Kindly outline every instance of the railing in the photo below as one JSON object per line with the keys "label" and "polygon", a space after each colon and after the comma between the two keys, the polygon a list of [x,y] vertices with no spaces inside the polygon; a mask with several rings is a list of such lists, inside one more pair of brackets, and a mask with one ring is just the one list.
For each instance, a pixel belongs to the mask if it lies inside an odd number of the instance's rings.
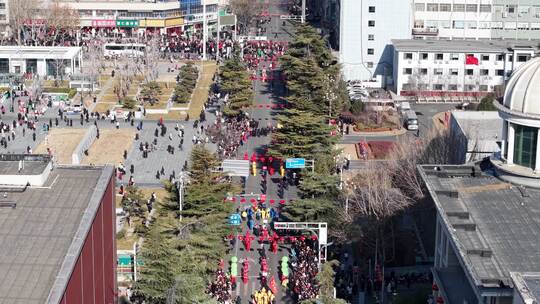
{"label": "railing", "polygon": [[439,32],[439,29],[437,28],[413,28],[412,31],[412,35],[418,35],[433,36],[437,36]]}

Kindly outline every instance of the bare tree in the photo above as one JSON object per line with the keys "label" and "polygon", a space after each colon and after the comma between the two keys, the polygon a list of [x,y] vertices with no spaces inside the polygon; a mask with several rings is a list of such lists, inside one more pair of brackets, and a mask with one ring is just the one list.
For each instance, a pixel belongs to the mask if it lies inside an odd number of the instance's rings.
{"label": "bare tree", "polygon": [[239,32],[245,34],[248,32],[254,18],[262,12],[262,5],[259,1],[247,0],[230,0],[229,6],[230,6],[232,11],[237,17],[240,29]]}
{"label": "bare tree", "polygon": [[144,64],[145,62],[145,81],[148,82],[156,81],[159,75],[159,68],[160,48],[160,44],[159,37],[153,37],[146,43],[146,50]]}
{"label": "bare tree", "polygon": [[449,130],[445,130],[439,131],[433,127],[423,139],[404,136],[400,138],[393,148],[390,154],[390,158],[387,164],[394,185],[398,188],[402,189],[403,193],[412,199],[416,200],[424,197],[424,185],[417,171],[417,166],[421,164],[446,164],[450,162],[452,158],[453,142]]}
{"label": "bare tree", "polygon": [[46,22],[45,27],[48,32],[52,32],[53,34],[48,36],[47,40],[51,41],[53,47],[58,42],[59,34],[62,41],[65,36],[65,32],[73,31],[79,27],[80,23],[80,18],[78,12],[67,5],[60,3],[59,0],[53,0],[53,1],[48,3],[48,5],[44,9],[42,14]]}
{"label": "bare tree", "polygon": [[9,9],[10,25],[12,29],[13,34],[18,45],[22,45],[22,35],[24,31],[25,25],[29,21],[35,18],[37,11],[41,8],[42,2],[41,0],[17,0],[15,1],[9,1]]}
{"label": "bare tree", "polygon": [[99,39],[98,41],[89,42],[85,49],[84,55],[86,64],[82,70],[82,74],[85,80],[88,80],[92,82],[90,93],[93,93],[95,83],[99,82],[99,78],[100,74],[104,71],[106,67],[102,47],[102,43]]}

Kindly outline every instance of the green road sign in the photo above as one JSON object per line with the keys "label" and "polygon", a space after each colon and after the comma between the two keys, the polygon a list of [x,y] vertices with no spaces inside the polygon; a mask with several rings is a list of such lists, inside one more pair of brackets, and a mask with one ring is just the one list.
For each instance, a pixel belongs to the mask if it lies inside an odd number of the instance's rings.
{"label": "green road sign", "polygon": [[138,27],[139,25],[139,21],[137,20],[116,20],[116,26],[119,27]]}

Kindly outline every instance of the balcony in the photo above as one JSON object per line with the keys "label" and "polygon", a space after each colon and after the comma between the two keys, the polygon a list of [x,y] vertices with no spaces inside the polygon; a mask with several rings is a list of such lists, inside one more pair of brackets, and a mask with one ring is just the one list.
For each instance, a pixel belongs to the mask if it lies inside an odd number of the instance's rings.
{"label": "balcony", "polygon": [[439,29],[437,28],[413,28],[412,31],[412,35],[431,36],[437,36],[439,32]]}

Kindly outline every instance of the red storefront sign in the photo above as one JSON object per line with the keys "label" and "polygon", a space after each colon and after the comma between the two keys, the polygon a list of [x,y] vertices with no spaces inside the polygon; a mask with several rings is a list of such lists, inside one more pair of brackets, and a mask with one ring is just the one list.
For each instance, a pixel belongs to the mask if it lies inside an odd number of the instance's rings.
{"label": "red storefront sign", "polygon": [[42,26],[46,24],[46,20],[42,19],[27,19],[23,21],[23,24],[26,26]]}
{"label": "red storefront sign", "polygon": [[116,25],[116,24],[115,20],[111,20],[107,19],[108,20],[92,20],[92,27],[115,27]]}

